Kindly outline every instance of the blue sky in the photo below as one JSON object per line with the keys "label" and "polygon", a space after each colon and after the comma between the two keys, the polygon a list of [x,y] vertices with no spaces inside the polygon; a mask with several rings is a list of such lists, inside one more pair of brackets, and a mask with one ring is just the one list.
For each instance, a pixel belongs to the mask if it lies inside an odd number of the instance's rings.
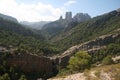
{"label": "blue sky", "polygon": [[1,13],[12,16],[16,18],[20,21],[28,21],[32,22],[39,21],[47,21],[54,20],[58,19],[60,15],[64,15],[62,16],[64,17],[66,11],[72,11],[73,15],[73,16],[77,13],[81,12],[82,13],[87,13],[93,17],[99,15],[103,14],[116,9],[120,8],[120,0],[0,0],[0,13]]}

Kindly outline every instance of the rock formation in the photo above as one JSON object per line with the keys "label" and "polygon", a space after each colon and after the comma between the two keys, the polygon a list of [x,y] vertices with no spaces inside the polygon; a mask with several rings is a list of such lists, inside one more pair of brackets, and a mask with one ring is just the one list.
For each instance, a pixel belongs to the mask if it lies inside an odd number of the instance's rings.
{"label": "rock formation", "polygon": [[62,67],[66,67],[68,64],[68,62],[71,56],[73,56],[76,52],[81,51],[86,51],[90,54],[95,52],[96,51],[97,51],[106,47],[105,45],[106,45],[113,42],[118,38],[120,37],[120,32],[119,34],[117,33],[118,34],[113,34],[101,36],[99,38],[86,42],[79,45],[74,46],[65,51],[60,57],[59,55],[59,65]]}
{"label": "rock formation", "polygon": [[120,12],[120,8],[115,11]]}
{"label": "rock formation", "polygon": [[51,59],[46,57],[41,57],[33,55],[28,54],[24,54],[18,53],[19,54],[14,54],[13,56],[13,54],[8,57],[6,63],[7,61],[7,65],[10,66],[12,66],[18,68],[19,68],[19,70],[24,72],[27,73],[39,73],[37,72],[41,73],[38,75],[41,75],[41,78],[44,74],[46,77],[52,76],[55,71],[54,65]]}
{"label": "rock formation", "polygon": [[86,13],[77,13],[73,18],[73,20],[79,23],[82,22],[86,21],[92,18]]}
{"label": "rock formation", "polygon": [[71,22],[72,20],[72,12],[66,12],[65,20],[68,22]]}

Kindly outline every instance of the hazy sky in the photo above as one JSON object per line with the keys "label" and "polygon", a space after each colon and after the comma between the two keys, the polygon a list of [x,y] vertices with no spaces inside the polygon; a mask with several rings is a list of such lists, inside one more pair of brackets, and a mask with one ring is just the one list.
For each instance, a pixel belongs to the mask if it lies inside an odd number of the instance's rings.
{"label": "hazy sky", "polygon": [[28,21],[32,22],[39,21],[44,21],[55,20],[59,18],[61,14],[62,16],[63,14],[63,18],[64,16],[66,11],[71,11],[73,12],[73,16],[77,13],[81,12],[83,13],[87,13],[93,17],[99,15],[103,14],[116,9],[120,8],[120,0],[0,0],[0,13],[1,13],[12,16],[16,18],[20,21]]}

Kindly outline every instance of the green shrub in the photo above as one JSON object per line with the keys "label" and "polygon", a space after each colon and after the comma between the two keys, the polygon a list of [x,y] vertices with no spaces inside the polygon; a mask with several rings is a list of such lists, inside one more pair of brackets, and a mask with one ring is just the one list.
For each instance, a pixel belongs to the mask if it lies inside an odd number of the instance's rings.
{"label": "green shrub", "polygon": [[71,70],[80,71],[86,69],[84,68],[89,68],[90,67],[90,63],[91,57],[88,53],[84,51],[79,51],[81,52],[78,52],[74,55],[76,56],[73,56],[70,58],[68,68]]}
{"label": "green shrub", "polygon": [[112,57],[109,55],[103,59],[102,64],[105,65],[109,65],[113,63]]}

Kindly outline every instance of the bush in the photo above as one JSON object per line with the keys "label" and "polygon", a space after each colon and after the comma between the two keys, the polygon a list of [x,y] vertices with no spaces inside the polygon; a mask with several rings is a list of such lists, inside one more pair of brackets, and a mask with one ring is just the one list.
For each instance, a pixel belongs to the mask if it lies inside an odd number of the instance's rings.
{"label": "bush", "polygon": [[10,80],[10,78],[8,74],[8,73],[3,74],[5,75],[0,76],[0,80]]}
{"label": "bush", "polygon": [[26,75],[22,75],[19,80],[27,80],[25,76]]}
{"label": "bush", "polygon": [[89,68],[90,67],[90,63],[91,57],[88,53],[84,51],[79,51],[81,52],[78,52],[74,55],[76,56],[73,56],[70,58],[68,67],[70,70],[79,71],[86,69],[84,68]]}
{"label": "bush", "polygon": [[103,59],[102,64],[105,65],[109,65],[113,63],[112,57],[109,55]]}

